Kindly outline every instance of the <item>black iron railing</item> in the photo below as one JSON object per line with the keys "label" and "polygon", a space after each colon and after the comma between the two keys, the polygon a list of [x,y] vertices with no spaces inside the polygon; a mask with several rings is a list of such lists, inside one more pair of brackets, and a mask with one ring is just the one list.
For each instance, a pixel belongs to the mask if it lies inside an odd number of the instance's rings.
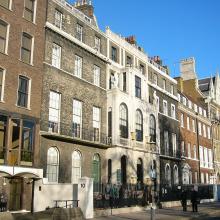
{"label": "black iron railing", "polygon": [[30,162],[32,162],[33,158],[33,151],[21,150],[21,161]]}
{"label": "black iron railing", "polygon": [[77,139],[82,140],[109,145],[111,144],[111,138],[109,138],[106,134],[101,132],[100,129],[96,128],[89,129],[77,127],[74,125],[70,123],[71,124],[59,123],[53,122],[47,121],[49,122],[41,122],[41,130],[44,131],[49,132],[52,134],[58,134],[63,135]]}

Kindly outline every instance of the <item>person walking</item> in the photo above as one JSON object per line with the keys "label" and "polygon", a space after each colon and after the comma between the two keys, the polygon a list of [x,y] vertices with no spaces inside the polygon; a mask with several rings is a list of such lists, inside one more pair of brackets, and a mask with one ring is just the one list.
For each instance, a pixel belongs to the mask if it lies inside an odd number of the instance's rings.
{"label": "person walking", "polygon": [[183,209],[183,211],[187,211],[187,191],[185,190],[183,190],[181,194],[181,202]]}
{"label": "person walking", "polygon": [[191,196],[192,210],[194,212],[198,212],[198,193],[194,188],[192,192],[191,191]]}

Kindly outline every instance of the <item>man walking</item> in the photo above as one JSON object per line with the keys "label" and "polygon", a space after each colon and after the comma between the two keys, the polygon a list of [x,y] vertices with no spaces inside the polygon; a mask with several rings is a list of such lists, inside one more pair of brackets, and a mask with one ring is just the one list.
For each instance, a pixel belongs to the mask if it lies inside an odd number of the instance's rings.
{"label": "man walking", "polygon": [[194,188],[191,194],[191,196],[192,210],[194,212],[198,212],[198,193]]}
{"label": "man walking", "polygon": [[183,211],[187,211],[187,191],[185,190],[183,190],[181,196],[181,201],[183,209]]}

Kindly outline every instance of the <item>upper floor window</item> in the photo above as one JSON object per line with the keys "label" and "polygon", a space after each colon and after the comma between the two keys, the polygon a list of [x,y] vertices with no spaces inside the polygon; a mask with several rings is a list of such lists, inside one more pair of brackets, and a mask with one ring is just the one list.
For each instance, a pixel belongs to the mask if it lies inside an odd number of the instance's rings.
{"label": "upper floor window", "polygon": [[193,147],[194,157],[194,159],[197,159],[197,149],[195,144]]}
{"label": "upper floor window", "polygon": [[52,53],[52,66],[57,67],[55,68],[60,68],[61,66],[61,47],[58,45],[54,43],[53,42]]}
{"label": "upper floor window", "polygon": [[207,117],[207,111],[205,110],[203,110],[203,113],[204,117]]}
{"label": "upper floor window", "polygon": [[171,117],[175,119],[176,117],[175,105],[171,104]]}
{"label": "upper floor window", "polygon": [[194,111],[197,112],[198,112],[198,107],[195,103],[194,105]]}
{"label": "upper floor window", "polygon": [[152,115],[150,115],[150,142],[156,142],[156,121],[154,116]]}
{"label": "upper floor window", "polygon": [[167,80],[163,79],[163,89],[166,90],[166,81]]}
{"label": "upper floor window", "polygon": [[166,164],[165,169],[165,177],[166,185],[167,183],[170,187],[171,183],[171,172],[169,164]]}
{"label": "upper floor window", "polygon": [[203,115],[203,110],[200,106],[199,108],[199,114],[202,115]]}
{"label": "upper floor window", "polygon": [[82,77],[82,61],[83,61],[82,57],[81,57],[77,55],[75,55],[75,74],[74,75],[80,78]]}
{"label": "upper floor window", "polygon": [[174,184],[177,185],[179,184],[179,178],[178,169],[177,165],[174,165]]}
{"label": "upper floor window", "polygon": [[53,91],[50,91],[49,104],[49,131],[58,133],[59,132],[60,116],[60,112],[61,98],[61,94],[58,93]]}
{"label": "upper floor window", "polygon": [[76,151],[74,151],[72,155],[72,183],[74,184],[78,184],[79,177],[80,179],[81,177],[81,173],[82,159],[81,159],[82,157],[80,152]]}
{"label": "upper floor window", "polygon": [[111,51],[111,59],[116,62],[117,62],[117,49],[116,48],[112,46]]}
{"label": "upper floor window", "polygon": [[1,68],[0,69],[0,101],[3,101],[4,97],[4,91],[5,77],[5,70]]}
{"label": "upper floor window", "polygon": [[63,21],[63,15],[60,11],[56,10],[55,11],[55,15],[54,20],[55,18],[54,22],[55,26],[61,29],[62,29]]}
{"label": "upper floor window", "polygon": [[177,143],[176,134],[174,133],[172,133],[172,142],[173,152],[173,156],[176,157],[177,149]]}
{"label": "upper floor window", "polygon": [[185,97],[184,97],[182,97],[182,101],[185,106],[186,106],[186,102],[187,104],[186,99]]}
{"label": "upper floor window", "polygon": [[211,134],[210,127],[207,127],[207,138],[210,139],[211,138]]}
{"label": "upper floor window", "polygon": [[141,98],[141,78],[137,76],[135,76],[135,96],[139,98]]}
{"label": "upper floor window", "polygon": [[0,21],[0,52],[3,53],[7,53],[8,36],[8,24],[1,20]]}
{"label": "upper floor window", "polygon": [[10,6],[11,0],[0,0],[0,6],[2,6],[8,9],[10,9]]}
{"label": "upper floor window", "polygon": [[47,168],[46,177],[48,178],[48,182],[50,182],[57,183],[58,181],[59,164],[59,153],[57,149],[58,148],[52,147],[48,149],[47,156]]}
{"label": "upper floor window", "polygon": [[191,158],[191,145],[192,144],[188,143],[188,157]]}
{"label": "upper floor window", "polygon": [[201,127],[201,122],[198,122],[198,129],[199,135],[202,135],[202,127],[201,129],[202,125]]}
{"label": "upper floor window", "polygon": [[163,100],[163,114],[168,115],[168,111],[167,102],[166,100]]}
{"label": "upper floor window", "polygon": [[19,76],[18,93],[17,105],[23,107],[27,108],[29,104],[29,81],[31,81],[27,78],[23,76]]}
{"label": "upper floor window", "polygon": [[142,112],[139,110],[137,110],[136,113],[136,140],[139,141],[143,141],[143,119]]}
{"label": "upper floor window", "polygon": [[128,110],[126,105],[125,104],[121,104],[119,110],[119,125],[120,133],[120,137],[124,138],[128,138]]}
{"label": "upper floor window", "polygon": [[34,22],[35,12],[35,0],[25,0],[24,14],[24,18],[28,20],[29,21]]}
{"label": "upper floor window", "polygon": [[77,24],[76,31],[76,38],[80,41],[82,42],[83,40],[83,26],[82,26],[79,24]]}
{"label": "upper floor window", "polygon": [[192,103],[189,99],[188,101],[188,106],[191,110],[192,108]]}
{"label": "upper floor window", "polygon": [[30,34],[24,33],[22,35],[22,39],[21,54],[21,60],[26,63],[31,64],[32,64],[32,44],[33,40],[32,36],[28,35]]}
{"label": "upper floor window", "polygon": [[139,66],[141,74],[145,74],[145,69],[144,65],[140,64],[140,66]]}
{"label": "upper floor window", "polygon": [[153,76],[153,83],[156,85],[158,85],[158,77],[156,73],[154,73]]}
{"label": "upper floor window", "polygon": [[128,65],[126,66],[131,66],[132,64],[132,58],[129,56],[128,55],[126,60],[127,60],[126,64]]}
{"label": "upper floor window", "polygon": [[101,109],[97,107],[93,107],[93,121],[94,137],[94,141],[99,141],[100,136],[100,132],[101,116]]}
{"label": "upper floor window", "polygon": [[76,137],[80,138],[81,136],[82,120],[82,102],[81,102],[77,100],[73,100],[73,136]]}
{"label": "upper floor window", "polygon": [[95,85],[100,86],[100,71],[101,73],[100,67],[99,67],[95,65],[94,66],[94,83]]}
{"label": "upper floor window", "polygon": [[171,94],[174,95],[174,87],[175,86],[171,85]]}
{"label": "upper floor window", "polygon": [[99,53],[101,50],[101,39],[99,37],[95,36],[95,51],[96,49]]}
{"label": "upper floor window", "polygon": [[195,124],[195,120],[193,118],[192,121],[192,131],[195,132],[196,132]]}
{"label": "upper floor window", "polygon": [[165,155],[169,155],[169,136],[168,138],[169,134],[168,136],[168,131],[164,131],[164,141]]}
{"label": "upper floor window", "polygon": [[206,139],[206,126],[207,125],[203,124],[203,135]]}
{"label": "upper floor window", "polygon": [[127,90],[127,73],[125,72],[123,72],[123,87],[122,89],[125,93]]}
{"label": "upper floor window", "polygon": [[187,130],[190,130],[190,119],[187,115]]}
{"label": "upper floor window", "polygon": [[181,127],[184,127],[184,115],[185,114],[181,113],[181,119],[180,117]]}

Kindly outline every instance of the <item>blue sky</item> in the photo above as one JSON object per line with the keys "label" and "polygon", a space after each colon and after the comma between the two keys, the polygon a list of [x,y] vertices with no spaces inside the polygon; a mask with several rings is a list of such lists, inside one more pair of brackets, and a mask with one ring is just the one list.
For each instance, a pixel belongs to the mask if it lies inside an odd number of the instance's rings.
{"label": "blue sky", "polygon": [[110,26],[111,30],[124,36],[135,35],[140,46],[144,47],[145,51],[151,56],[158,55],[163,59],[164,63],[170,67],[172,76],[179,76],[179,61],[184,58],[194,56],[196,60],[196,70],[200,78],[209,76],[219,70],[220,72],[220,0],[93,0],[93,4],[95,8],[95,13],[100,27],[103,31],[106,26]]}

